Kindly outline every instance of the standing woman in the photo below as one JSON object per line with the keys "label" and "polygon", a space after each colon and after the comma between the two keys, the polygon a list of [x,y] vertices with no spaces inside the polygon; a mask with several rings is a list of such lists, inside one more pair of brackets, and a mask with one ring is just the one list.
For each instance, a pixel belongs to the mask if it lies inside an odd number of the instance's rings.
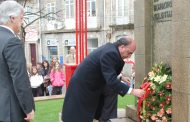
{"label": "standing woman", "polygon": [[52,84],[53,90],[52,91],[52,95],[60,95],[62,92],[62,88],[64,85],[65,80],[63,68],[62,70],[60,63],[57,61],[56,61],[54,66],[51,71],[50,75],[50,79]]}
{"label": "standing woman", "polygon": [[42,92],[44,95],[44,92],[47,97],[50,93],[48,91],[47,87],[51,84],[49,75],[51,70],[50,67],[49,62],[46,60],[45,59],[42,63],[42,75],[44,79],[44,82],[41,86]]}
{"label": "standing woman", "polygon": [[50,69],[52,69],[55,65],[56,61],[57,63],[57,58],[56,57],[52,57],[52,60],[50,65]]}

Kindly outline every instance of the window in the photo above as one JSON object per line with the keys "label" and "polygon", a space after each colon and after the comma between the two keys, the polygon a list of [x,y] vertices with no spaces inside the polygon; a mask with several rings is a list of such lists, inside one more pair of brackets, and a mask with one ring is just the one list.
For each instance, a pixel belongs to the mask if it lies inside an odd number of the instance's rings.
{"label": "window", "polygon": [[116,8],[117,16],[129,16],[129,0],[116,0]]}
{"label": "window", "polygon": [[55,11],[55,3],[48,3],[47,6],[47,14],[50,13],[48,17],[48,21],[55,20],[55,13],[54,15]]}
{"label": "window", "polygon": [[96,16],[96,0],[87,0],[87,16]]}
{"label": "window", "polygon": [[51,61],[52,57],[56,57],[57,59],[58,55],[58,53],[57,49],[58,51],[57,46],[48,46],[48,55],[49,59],[48,57],[49,61]]}
{"label": "window", "polygon": [[26,6],[25,9],[25,16],[26,14],[25,19],[26,24],[31,23],[34,19],[34,15],[32,13],[32,7],[30,6]]}
{"label": "window", "polygon": [[27,6],[26,5],[25,10],[26,15],[30,15],[32,12],[32,7],[31,6]]}
{"label": "window", "polygon": [[95,50],[98,46],[98,39],[88,39],[88,54]]}
{"label": "window", "polygon": [[67,0],[65,1],[65,5],[66,11],[65,9],[66,13],[66,18],[74,18],[74,0]]}

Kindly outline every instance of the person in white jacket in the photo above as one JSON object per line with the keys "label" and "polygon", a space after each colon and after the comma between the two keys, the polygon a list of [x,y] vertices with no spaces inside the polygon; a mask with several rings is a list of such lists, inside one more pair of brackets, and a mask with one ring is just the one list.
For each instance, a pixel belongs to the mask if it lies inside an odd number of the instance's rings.
{"label": "person in white jacket", "polygon": [[32,90],[33,96],[35,97],[40,96],[38,95],[42,92],[40,86],[43,82],[43,78],[41,74],[40,76],[38,73],[37,67],[35,66],[33,66],[32,69],[30,80],[30,82]]}

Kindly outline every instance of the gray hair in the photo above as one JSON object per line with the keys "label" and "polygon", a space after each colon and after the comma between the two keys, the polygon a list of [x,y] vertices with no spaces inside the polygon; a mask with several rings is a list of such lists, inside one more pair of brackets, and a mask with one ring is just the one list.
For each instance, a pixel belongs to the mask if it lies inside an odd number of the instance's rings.
{"label": "gray hair", "polygon": [[122,45],[126,45],[125,46],[130,44],[131,42],[132,41],[128,38],[126,37],[122,37],[115,42],[118,47]]}
{"label": "gray hair", "polygon": [[11,16],[15,17],[20,15],[18,14],[22,14],[20,13],[25,11],[24,10],[23,6],[18,3],[17,2],[12,0],[7,0],[9,1],[3,1],[0,5],[0,24],[5,24],[9,21],[10,17]]}

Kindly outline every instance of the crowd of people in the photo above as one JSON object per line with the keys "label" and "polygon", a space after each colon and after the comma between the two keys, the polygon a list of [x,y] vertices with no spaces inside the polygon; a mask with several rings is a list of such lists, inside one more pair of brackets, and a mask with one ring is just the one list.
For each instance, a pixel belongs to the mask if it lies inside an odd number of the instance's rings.
{"label": "crowd of people", "polygon": [[[40,62],[37,63],[35,67],[30,64],[27,65],[27,69],[28,75],[30,79],[31,89],[32,87],[32,92],[34,97],[42,96],[46,96],[57,95],[63,94],[64,88],[65,76],[63,67],[57,59],[56,57],[52,57],[51,63],[50,63],[46,60],[45,59],[42,63]],[[66,63],[75,63],[76,59],[75,52],[75,47],[70,47],[69,53],[66,57]]]}
{"label": "crowd of people", "polygon": [[45,59],[42,63],[40,62],[37,63],[36,66],[34,66],[28,65],[27,67],[28,75],[30,79],[31,89],[32,87],[32,92],[34,97],[41,96],[45,96],[58,95],[63,94],[63,87],[65,83],[65,75],[63,67],[55,57],[53,57],[51,63],[50,63],[46,60]]}

